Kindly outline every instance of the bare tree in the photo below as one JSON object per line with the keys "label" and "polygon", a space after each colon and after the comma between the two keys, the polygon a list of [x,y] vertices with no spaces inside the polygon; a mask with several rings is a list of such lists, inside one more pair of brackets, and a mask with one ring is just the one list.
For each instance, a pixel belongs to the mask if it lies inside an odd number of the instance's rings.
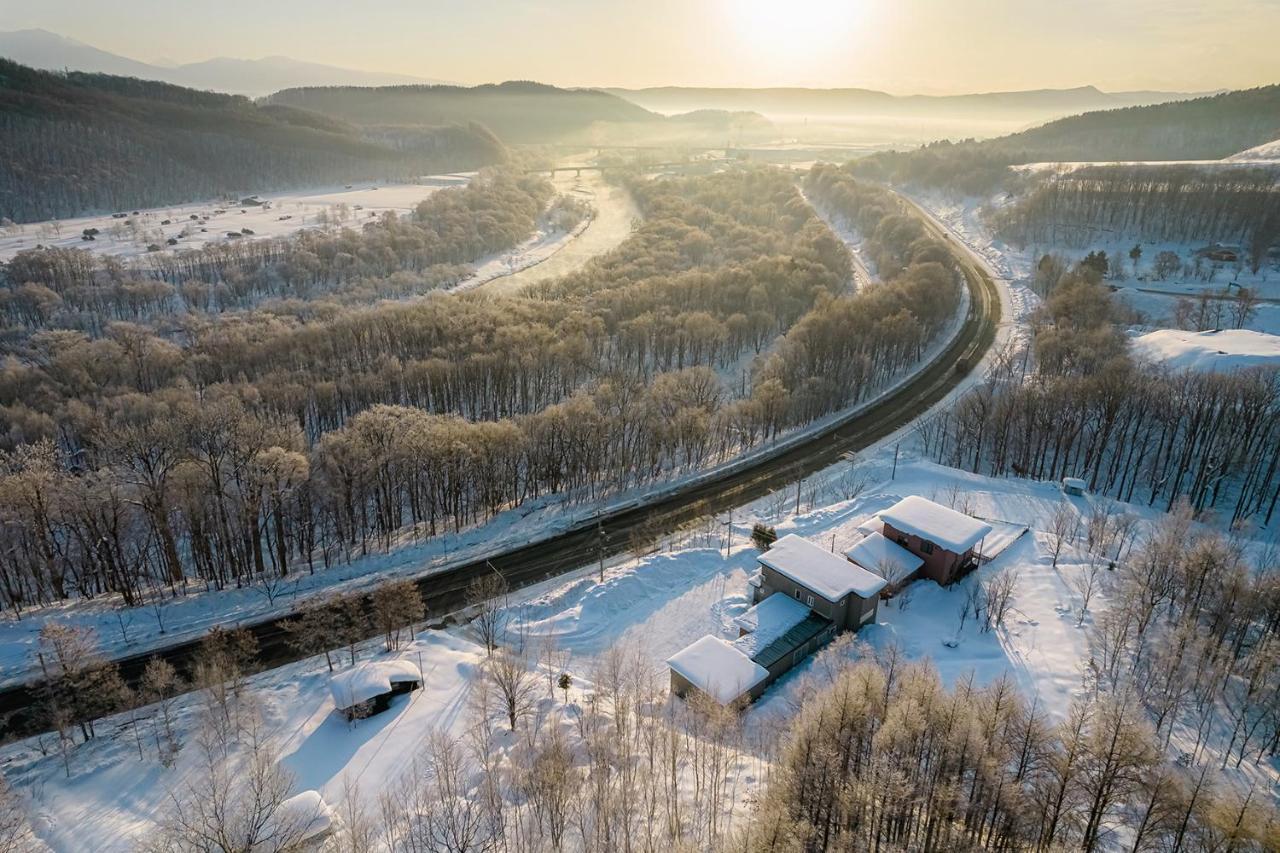
{"label": "bare tree", "polygon": [[286,634],[286,641],[292,649],[304,656],[323,654],[330,673],[334,670],[332,649],[342,641],[339,635],[337,614],[330,602],[314,601],[305,604],[296,618],[283,622],[282,627]]}
{"label": "bare tree", "polygon": [[0,776],[0,853],[32,853],[36,850],[35,841],[21,798],[10,786],[3,776]]}
{"label": "bare tree", "polygon": [[382,584],[375,589],[371,597],[373,622],[378,631],[383,634],[385,647],[388,652],[396,650],[400,647],[402,631],[407,631],[412,634],[413,624],[423,617],[425,608],[417,585],[412,580],[402,579]]}
{"label": "bare tree", "polygon": [[1080,598],[1080,609],[1077,626],[1083,625],[1092,601],[1098,591],[1102,575],[1102,562],[1097,556],[1091,556],[1084,567],[1077,573],[1071,576],[1070,582]]}
{"label": "bare tree", "polygon": [[275,853],[296,850],[315,815],[293,814],[281,809],[293,784],[292,774],[282,768],[257,715],[253,713],[244,728],[246,737],[242,747],[231,756],[225,755],[216,726],[206,726],[196,737],[200,755],[200,766],[170,795],[168,809],[162,817],[159,830],[147,843],[149,850],[200,853],[244,853],[249,850]]}
{"label": "bare tree", "polygon": [[496,689],[503,713],[509,724],[511,731],[515,732],[519,720],[531,713],[534,704],[535,676],[524,657],[507,648],[501,648],[491,655],[486,667],[488,677]]}
{"label": "bare tree", "polygon": [[984,597],[984,610],[983,631],[989,631],[995,627],[1003,627],[1006,618],[1012,606],[1012,600],[1016,591],[1018,576],[1016,570],[1011,567],[1001,569],[985,580],[981,585]]}
{"label": "bare tree", "polygon": [[475,613],[470,625],[489,655],[497,648],[503,634],[508,619],[506,606],[507,602],[508,583],[496,570],[472,581],[468,589],[467,599],[468,605]]}
{"label": "bare tree", "polygon": [[181,746],[174,724],[174,702],[183,689],[183,682],[172,665],[162,658],[153,657],[146,665],[139,688],[142,701],[156,706],[156,713],[152,719],[153,732],[158,754],[165,767],[171,767]]}

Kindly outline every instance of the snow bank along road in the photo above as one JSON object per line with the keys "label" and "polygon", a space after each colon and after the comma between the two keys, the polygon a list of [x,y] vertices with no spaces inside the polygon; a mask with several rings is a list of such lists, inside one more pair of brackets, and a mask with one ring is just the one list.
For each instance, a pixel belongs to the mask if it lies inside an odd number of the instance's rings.
{"label": "snow bank along road", "polygon": [[[671,530],[710,513],[730,510],[791,484],[898,430],[945,396],[974,370],[993,343],[1000,318],[1000,300],[995,284],[981,260],[937,222],[912,205],[929,232],[957,250],[958,263],[970,293],[969,308],[952,343],[910,379],[874,403],[829,423],[804,439],[755,456],[752,464],[735,467],[666,492],[651,502],[623,507],[555,535],[483,560],[434,571],[418,581],[429,616],[436,620],[465,607],[467,590],[473,580],[497,570],[513,588],[534,584],[631,549],[634,533],[641,536]],[[41,730],[32,685],[20,685],[0,691],[0,735],[9,738]],[[260,667],[276,667],[299,657],[287,646],[281,623],[289,617],[276,617],[248,626],[258,641]],[[188,641],[119,660],[123,677],[136,684],[148,659],[157,655],[186,672],[199,641]]]}

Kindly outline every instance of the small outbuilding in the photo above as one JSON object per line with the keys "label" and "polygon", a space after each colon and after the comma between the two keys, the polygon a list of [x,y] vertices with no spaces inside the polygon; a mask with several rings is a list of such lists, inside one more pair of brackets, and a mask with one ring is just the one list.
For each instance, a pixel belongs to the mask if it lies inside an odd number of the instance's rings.
{"label": "small outbuilding", "polygon": [[1080,478],[1072,477],[1065,477],[1062,481],[1062,490],[1064,494],[1075,496],[1082,496],[1086,494],[1087,490],[1087,485],[1086,481]]}
{"label": "small outbuilding", "polygon": [[920,576],[929,578],[942,585],[948,585],[977,567],[981,559],[981,542],[994,529],[988,524],[919,496],[908,496],[878,515],[883,524],[882,535],[921,559],[923,564],[919,571]]}
{"label": "small outbuilding", "polygon": [[666,660],[671,673],[671,691],[676,695],[687,698],[693,690],[721,705],[728,705],[745,698],[749,700],[757,698],[769,673],[735,645],[721,638],[705,635]]}
{"label": "small outbuilding", "polygon": [[330,677],[330,688],[336,709],[349,720],[364,718],[388,709],[393,697],[419,689],[423,680],[419,668],[411,662],[403,660],[390,660],[365,663]]}
{"label": "small outbuilding", "polygon": [[271,835],[276,838],[289,839],[291,843],[302,845],[302,849],[318,849],[323,840],[333,835],[341,827],[341,820],[332,807],[326,803],[318,791],[308,790],[282,801],[271,817]]}

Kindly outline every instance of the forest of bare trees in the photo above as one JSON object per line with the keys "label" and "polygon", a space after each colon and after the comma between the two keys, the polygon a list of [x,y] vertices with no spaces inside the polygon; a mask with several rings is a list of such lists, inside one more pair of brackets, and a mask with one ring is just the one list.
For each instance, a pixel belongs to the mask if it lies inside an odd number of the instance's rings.
{"label": "forest of bare trees", "polygon": [[[833,173],[813,176],[814,192],[847,191],[838,201],[871,237],[883,284],[848,295],[849,257],[785,176],[765,169],[633,184],[646,219],[630,239],[580,272],[518,297],[436,295],[410,302],[345,307],[317,297],[272,311],[164,314],[156,324],[109,322],[101,331],[39,330],[18,341],[0,372],[0,421],[7,446],[0,475],[0,522],[12,547],[0,554],[0,598],[15,609],[62,598],[117,593],[130,605],[189,588],[239,586],[300,571],[314,572],[410,535],[425,536],[485,521],[497,512],[552,492],[580,501],[710,463],[864,398],[914,362],[955,312],[960,286],[946,247],[930,240],[887,194]],[[508,239],[531,214],[539,185],[495,179],[495,189],[436,193],[421,213],[460,224],[440,233],[435,258],[477,252],[480,239]],[[403,263],[382,245],[400,226],[377,225],[365,233],[295,239],[349,241],[354,257],[368,244],[374,274]],[[512,200],[505,217],[473,217],[466,201],[500,198]],[[415,238],[437,234],[432,225],[405,224]],[[198,264],[190,274],[217,276],[216,266]],[[302,248],[273,249],[292,258]],[[400,258],[422,257],[411,247]]]}
{"label": "forest of bare trees", "polygon": [[1121,310],[1094,269],[1081,265],[1054,288],[1036,319],[1032,351],[1003,359],[986,383],[961,398],[954,407],[918,427],[926,453],[946,464],[996,476],[1013,475],[1052,480],[1068,476],[1084,477],[1091,491],[1168,510],[1185,500],[1197,513],[1208,513],[1232,523],[1270,524],[1280,504],[1280,370],[1264,368],[1226,372],[1175,371],[1132,359],[1117,322]]}
{"label": "forest of bare trees", "polygon": [[487,255],[513,248],[532,233],[553,193],[546,179],[493,169],[464,187],[444,190],[428,196],[410,216],[386,215],[361,221],[342,205],[325,214],[333,229],[309,229],[286,238],[224,241],[170,254],[154,253],[134,262],[79,249],[43,248],[21,251],[0,269],[0,316],[7,327],[4,337],[22,339],[45,329],[78,330],[93,338],[113,335],[111,330],[140,325],[166,332],[166,341],[201,334],[211,315],[256,309],[271,318],[329,316],[341,306],[417,295],[462,279],[469,271],[465,265]]}
{"label": "forest of bare trees", "polygon": [[1118,237],[1161,242],[1200,242],[1206,246],[1219,242],[1242,246],[1254,273],[1265,263],[1272,247],[1280,243],[1280,171],[1264,168],[1207,168],[1192,166],[1109,165],[1075,168],[1050,174],[1036,175],[1028,189],[1016,202],[1000,210],[994,224],[998,234],[1019,245],[1041,244],[1085,247],[1101,239]]}

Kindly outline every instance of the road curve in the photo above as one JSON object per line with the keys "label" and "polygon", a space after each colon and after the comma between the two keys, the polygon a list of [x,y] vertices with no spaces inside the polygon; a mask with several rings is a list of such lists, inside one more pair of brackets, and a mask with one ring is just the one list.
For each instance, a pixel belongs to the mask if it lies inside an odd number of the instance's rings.
{"label": "road curve", "polygon": [[[866,447],[904,426],[941,399],[975,369],[993,343],[1000,318],[1000,300],[994,282],[979,258],[935,221],[912,205],[929,231],[957,250],[957,261],[970,293],[968,310],[954,341],[911,379],[875,403],[830,424],[799,442],[776,450],[749,465],[720,473],[668,492],[651,504],[621,509],[580,524],[564,532],[490,558],[439,571],[416,580],[430,615],[452,614],[463,608],[470,582],[497,569],[513,588],[525,587],[590,564],[601,558],[630,550],[634,533],[642,536],[673,529],[707,514],[736,508],[838,462],[846,454]],[[0,690],[0,736],[4,739],[33,734],[41,727],[33,685],[20,685]],[[246,626],[258,640],[260,669],[279,666],[299,658],[286,643],[282,616]],[[192,640],[118,660],[123,677],[135,685],[148,659],[159,656],[185,673],[200,641]]]}

